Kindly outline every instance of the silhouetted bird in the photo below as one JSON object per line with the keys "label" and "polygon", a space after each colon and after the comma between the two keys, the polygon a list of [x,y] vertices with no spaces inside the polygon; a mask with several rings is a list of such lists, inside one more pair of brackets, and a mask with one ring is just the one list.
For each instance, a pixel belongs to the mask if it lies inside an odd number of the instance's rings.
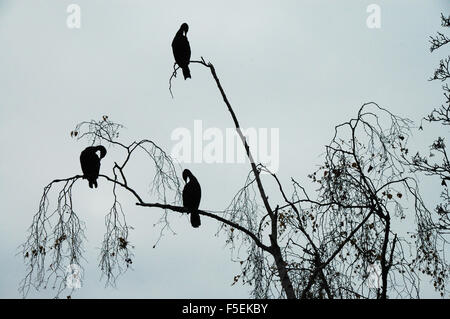
{"label": "silhouetted bird", "polygon": [[178,31],[175,36],[172,42],[172,48],[174,57],[177,64],[182,69],[185,80],[188,78],[191,78],[190,71],[188,66],[190,61],[191,53],[190,46],[187,37],[187,33],[189,28],[187,23],[183,23]]}
{"label": "silhouetted bird", "polygon": [[[200,203],[201,197],[201,188],[195,176],[191,172],[189,169],[185,169],[182,175],[183,179],[186,183],[186,184],[183,190],[183,206],[188,209],[188,213],[190,213],[190,218],[191,224],[195,229],[201,225],[200,216],[198,212],[198,208]],[[187,178],[190,180],[187,183]]]}
{"label": "silhouetted bird", "polygon": [[[90,188],[97,187],[97,179],[99,175],[100,167],[100,160],[105,157],[107,152],[104,146],[92,146],[87,148],[81,152],[80,159],[81,167],[84,175],[83,178],[88,180]],[[98,157],[97,152],[100,152],[100,157]]]}

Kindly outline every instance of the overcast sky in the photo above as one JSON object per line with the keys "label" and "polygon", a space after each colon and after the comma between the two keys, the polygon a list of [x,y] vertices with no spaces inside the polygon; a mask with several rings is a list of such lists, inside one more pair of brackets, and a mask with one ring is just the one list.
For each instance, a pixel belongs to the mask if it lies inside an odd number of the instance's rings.
{"label": "overcast sky", "polygon": [[[440,30],[440,12],[449,13],[450,3],[446,0],[335,1],[331,0],[289,1],[223,1],[71,0],[0,0],[0,144],[3,154],[0,166],[0,298],[19,298],[18,285],[25,272],[22,258],[16,255],[18,246],[23,243],[45,185],[55,178],[68,177],[80,173],[79,154],[88,144],[70,138],[70,132],[79,121],[101,118],[104,114],[126,126],[121,136],[125,142],[148,137],[170,152],[174,144],[170,136],[176,128],[194,129],[194,120],[202,120],[203,128],[229,129],[233,124],[208,71],[199,65],[191,65],[192,79],[184,81],[180,75],[172,82],[174,99],[169,95],[168,82],[173,64],[171,42],[181,23],[187,22],[193,59],[204,58],[213,63],[243,127],[279,129],[279,173],[282,181],[288,183],[291,176],[307,184],[306,176],[317,168],[325,145],[332,137],[334,126],[354,115],[364,102],[373,101],[395,113],[417,121],[442,102],[440,83],[427,81],[444,52],[429,53],[428,37]],[[111,205],[111,188],[102,179],[97,190],[89,189],[86,181],[78,182],[74,189],[75,209],[87,226],[85,281],[75,296],[89,298],[249,298],[249,286],[231,285],[234,275],[239,274],[239,264],[233,263],[224,236],[215,236],[218,226],[216,222],[203,218],[201,229],[192,229],[186,216],[173,215],[171,222],[176,235],[167,233],[156,248],[152,249],[160,231],[152,226],[162,214],[158,209],[137,208],[132,198],[123,193],[123,204],[129,224],[135,227],[129,238],[135,247],[134,268],[119,279],[117,288],[105,288],[97,266],[99,250],[104,230],[104,217]],[[214,164],[200,163],[187,165],[201,182],[203,193],[201,209],[224,210],[236,191],[243,185],[249,166],[242,164]],[[381,29],[369,29],[366,24],[367,5],[377,3],[381,9]],[[149,180],[142,180],[139,159],[130,166],[129,173],[138,190],[147,196]],[[67,8],[73,2],[81,7],[81,29],[69,29],[66,24]],[[437,134],[449,136],[447,132],[429,127],[412,141],[424,149]],[[438,196],[440,184],[424,180],[428,200],[432,203]],[[115,159],[111,151],[102,163],[102,171],[109,174]],[[31,292],[30,297],[53,297],[52,291]],[[434,297],[432,290],[425,288],[424,297]]]}

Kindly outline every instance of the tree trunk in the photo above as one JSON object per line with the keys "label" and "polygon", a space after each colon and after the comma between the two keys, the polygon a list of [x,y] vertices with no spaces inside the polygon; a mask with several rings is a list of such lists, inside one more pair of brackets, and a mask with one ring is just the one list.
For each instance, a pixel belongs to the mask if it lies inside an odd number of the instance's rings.
{"label": "tree trunk", "polygon": [[270,236],[272,244],[271,247],[271,252],[274,258],[276,264],[282,287],[286,294],[287,299],[296,299],[296,296],[290,279],[286,268],[286,264],[284,260],[283,259],[282,254],[280,248],[277,243],[273,240],[272,236]]}

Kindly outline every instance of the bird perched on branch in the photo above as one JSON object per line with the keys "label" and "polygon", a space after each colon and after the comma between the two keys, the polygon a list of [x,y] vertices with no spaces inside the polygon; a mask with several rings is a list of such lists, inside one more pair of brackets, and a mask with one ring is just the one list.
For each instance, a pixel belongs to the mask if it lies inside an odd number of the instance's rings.
{"label": "bird perched on branch", "polygon": [[[195,176],[191,172],[189,169],[185,169],[182,175],[183,179],[186,183],[186,184],[183,190],[183,206],[188,209],[188,213],[190,214],[190,219],[192,227],[196,228],[201,225],[200,216],[198,212],[198,208],[200,203],[201,197],[201,188]],[[189,181],[186,180],[189,178]]]}
{"label": "bird perched on branch", "polygon": [[[98,185],[97,183],[97,179],[99,175],[100,167],[100,160],[105,157],[107,152],[104,146],[98,145],[100,146],[92,146],[87,148],[81,152],[80,159],[81,166],[83,174],[83,179],[87,179],[89,183],[89,187],[93,189],[94,185],[96,189]],[[97,152],[100,152],[100,158],[97,154]]]}
{"label": "bird perched on branch", "polygon": [[191,53],[189,42],[187,38],[187,33],[189,28],[187,23],[183,23],[180,27],[175,36],[172,42],[172,48],[175,61],[182,70],[185,80],[191,77],[190,71],[188,66],[190,61]]}

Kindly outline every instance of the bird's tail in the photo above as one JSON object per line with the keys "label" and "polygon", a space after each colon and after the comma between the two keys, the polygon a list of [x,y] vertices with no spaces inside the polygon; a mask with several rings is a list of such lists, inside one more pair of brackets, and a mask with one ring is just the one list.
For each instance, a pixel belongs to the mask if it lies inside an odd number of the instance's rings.
{"label": "bird's tail", "polygon": [[97,188],[98,186],[97,181],[94,179],[88,179],[90,189],[91,188],[95,188],[93,187]]}
{"label": "bird's tail", "polygon": [[185,81],[187,78],[191,78],[190,70],[188,66],[186,66],[182,68],[182,70],[184,77]]}
{"label": "bird's tail", "polygon": [[198,212],[190,212],[190,219],[192,227],[197,228],[201,225],[200,216]]}

